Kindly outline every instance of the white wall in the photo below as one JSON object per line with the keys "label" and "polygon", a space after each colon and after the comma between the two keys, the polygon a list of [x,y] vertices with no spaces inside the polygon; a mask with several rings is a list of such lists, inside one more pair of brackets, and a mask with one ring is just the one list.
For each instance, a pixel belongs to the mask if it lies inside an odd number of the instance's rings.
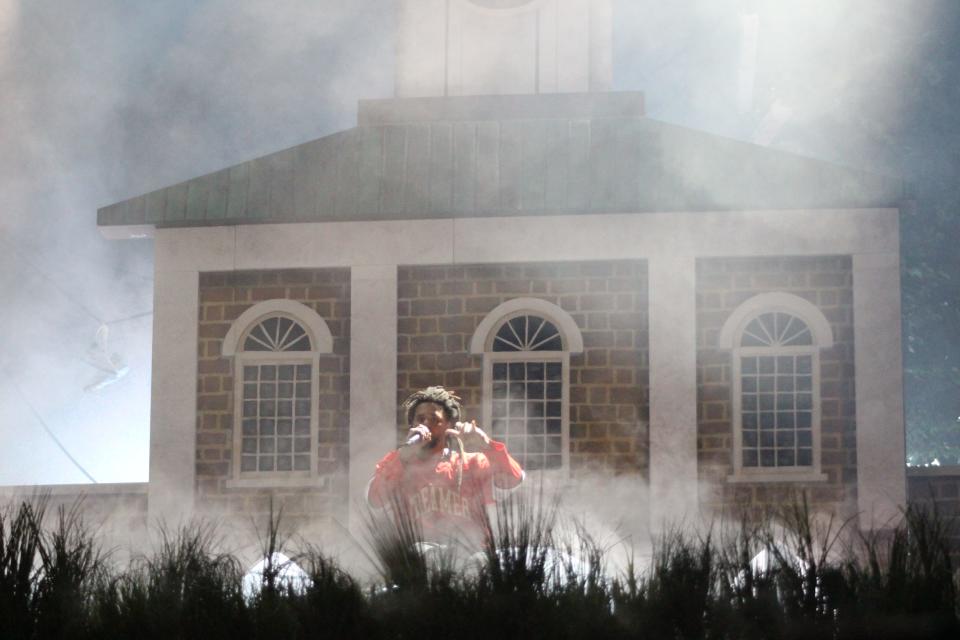
{"label": "white wall", "polygon": [[399,9],[398,30],[396,96],[403,97],[458,95],[491,95],[607,91],[612,87],[612,24],[610,0],[533,0],[513,9],[489,9],[468,0],[401,0]]}

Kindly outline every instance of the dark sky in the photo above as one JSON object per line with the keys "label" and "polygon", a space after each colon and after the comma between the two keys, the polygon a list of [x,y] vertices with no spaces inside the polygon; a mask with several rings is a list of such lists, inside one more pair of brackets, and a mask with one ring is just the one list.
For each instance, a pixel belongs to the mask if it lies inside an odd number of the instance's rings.
{"label": "dark sky", "polygon": [[[295,0],[273,3],[244,0],[0,0],[0,282],[5,300],[0,310],[0,484],[86,481],[44,428],[53,433],[86,471],[100,482],[146,480],[149,406],[150,316],[125,319],[152,309],[152,244],[148,241],[105,241],[95,228],[95,208],[349,127],[354,123],[357,99],[392,95],[394,2],[390,0]],[[712,0],[671,3],[649,0],[615,1],[614,89],[645,91],[649,117],[905,178],[913,199],[903,218],[904,316],[908,417],[912,449],[929,452],[931,439],[946,454],[960,427],[960,258],[957,253],[960,162],[960,3],[950,0],[811,0],[807,2]],[[113,354],[131,368],[127,377],[97,391],[83,391],[102,378],[98,367]],[[92,346],[103,323],[108,325],[106,345]]]}
{"label": "dark sky", "polygon": [[[960,63],[960,3],[953,0],[886,0],[874,2],[856,0],[789,2],[757,0],[753,2],[691,2],[665,12],[656,2],[619,2],[619,20],[633,28],[617,30],[616,86],[645,90],[651,117],[902,178],[911,196],[901,220],[904,354],[908,450],[915,463],[935,458],[960,464],[960,254]],[[754,12],[760,20],[752,107],[743,110],[736,96],[742,16]]]}

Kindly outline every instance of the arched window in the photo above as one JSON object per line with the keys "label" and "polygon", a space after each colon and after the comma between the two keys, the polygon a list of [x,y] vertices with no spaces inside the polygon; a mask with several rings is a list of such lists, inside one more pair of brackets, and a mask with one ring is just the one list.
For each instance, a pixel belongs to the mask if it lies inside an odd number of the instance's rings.
{"label": "arched window", "polygon": [[783,293],[757,295],[737,308],[720,333],[720,347],[732,349],[734,444],[734,477],[746,479],[787,479],[820,480],[820,435],[819,350],[832,345],[832,332],[826,318],[814,305],[796,296]]}
{"label": "arched window", "polygon": [[568,314],[558,307],[539,299],[522,298],[509,301],[494,309],[478,327],[471,344],[471,352],[484,355],[483,372],[483,400],[485,423],[494,439],[504,441],[512,454],[530,471],[568,468],[569,455],[569,353],[582,351],[582,338],[576,324]]}
{"label": "arched window", "polygon": [[306,331],[296,320],[282,315],[265,318],[251,329],[244,341],[243,350],[247,352],[259,351],[274,352],[274,353],[292,351],[311,351],[312,347]]}
{"label": "arched window", "polygon": [[316,469],[317,399],[319,394],[316,376],[319,354],[332,351],[332,337],[325,323],[314,311],[302,304],[288,300],[271,300],[256,305],[237,318],[224,340],[223,355],[235,357],[235,383],[233,457],[233,480],[238,483],[248,480],[269,484],[296,478],[306,479],[314,475]]}

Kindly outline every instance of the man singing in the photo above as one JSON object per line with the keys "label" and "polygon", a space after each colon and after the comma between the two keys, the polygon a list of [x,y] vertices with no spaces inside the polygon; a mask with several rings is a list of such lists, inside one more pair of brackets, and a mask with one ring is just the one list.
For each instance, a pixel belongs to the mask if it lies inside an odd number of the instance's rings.
{"label": "man singing", "polygon": [[388,506],[405,510],[425,542],[447,544],[453,540],[478,550],[483,542],[483,510],[499,496],[518,487],[524,478],[524,472],[518,462],[508,453],[504,444],[493,440],[473,422],[462,422],[459,398],[442,387],[437,386],[414,392],[402,405],[409,429],[407,442],[381,459],[368,486],[367,498],[370,505],[377,508]]}

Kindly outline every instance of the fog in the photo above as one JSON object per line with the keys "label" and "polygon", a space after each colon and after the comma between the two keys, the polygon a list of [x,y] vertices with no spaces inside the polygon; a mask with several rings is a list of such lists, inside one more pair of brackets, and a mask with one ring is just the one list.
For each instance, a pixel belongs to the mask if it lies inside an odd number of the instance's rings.
{"label": "fog", "polygon": [[[101,238],[95,226],[98,207],[353,125],[358,98],[390,95],[392,88],[389,2],[350,6],[335,2],[287,2],[282,12],[258,2],[134,2],[102,0],[62,3],[0,1],[0,144],[5,151],[0,158],[0,286],[5,294],[0,319],[0,394],[5,410],[0,421],[0,484],[146,481],[148,459],[152,284],[152,242],[146,241],[110,242]],[[101,387],[120,360],[130,372]],[[106,323],[108,340],[98,340],[98,330]]]}
{"label": "fog", "polygon": [[[357,99],[392,96],[395,4],[390,0],[292,0],[278,4],[243,0],[81,0],[60,3],[0,0],[0,288],[3,293],[0,321],[0,484],[146,481],[148,460],[153,243],[147,240],[107,241],[96,230],[96,208],[353,126]],[[952,245],[958,229],[954,211],[960,202],[960,118],[957,114],[960,7],[954,2],[825,0],[806,2],[716,0],[675,3],[619,0],[614,7],[614,89],[645,91],[648,117],[908,179],[917,204],[903,219],[904,299],[908,421],[915,449],[927,433],[954,433],[960,410],[960,311],[960,262]]]}

